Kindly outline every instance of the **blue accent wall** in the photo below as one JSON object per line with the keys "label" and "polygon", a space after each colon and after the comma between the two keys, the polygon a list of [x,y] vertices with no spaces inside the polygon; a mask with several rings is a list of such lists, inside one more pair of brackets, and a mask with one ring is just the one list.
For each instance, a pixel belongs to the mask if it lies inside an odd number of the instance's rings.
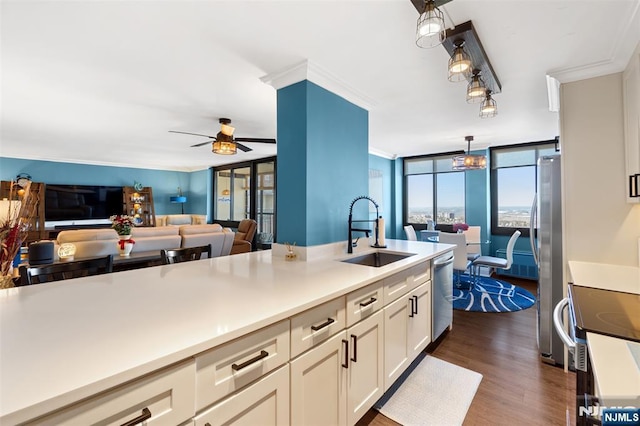
{"label": "blue accent wall", "polygon": [[[490,198],[489,194],[490,188],[489,180],[490,170],[490,165],[488,164],[487,168],[482,170],[470,170],[465,172],[465,218],[467,225],[481,226],[481,241],[490,241]],[[472,155],[486,155],[489,164],[489,154],[488,150],[472,151]],[[482,254],[489,255],[491,250],[490,245],[482,244]]]}
{"label": "blue accent wall", "polygon": [[281,89],[277,91],[277,132],[278,150],[276,204],[277,212],[276,218],[277,234],[277,242],[288,242],[303,246],[307,245],[306,233],[307,223],[307,146],[306,142],[307,134],[307,86],[304,81]]}
{"label": "blue accent wall", "polygon": [[396,213],[394,193],[395,189],[394,185],[395,179],[395,162],[396,161],[369,154],[369,169],[382,172],[382,199],[376,199],[375,195],[370,193],[369,196],[375,199],[381,206],[380,214],[385,220],[385,236],[388,238],[394,238],[395,231]]}
{"label": "blue accent wall", "polygon": [[181,212],[181,205],[169,203],[169,197],[177,194],[177,188],[180,187],[187,200],[184,207],[185,213],[202,214],[207,214],[207,187],[210,183],[206,170],[192,173],[182,172],[92,165],[23,159],[0,157],[0,180],[12,180],[20,173],[26,173],[30,175],[34,182],[41,182],[51,184],[124,186],[132,186],[136,181],[153,188],[155,213],[159,215],[168,214],[177,214]]}
{"label": "blue accent wall", "polygon": [[306,80],[278,90],[277,102],[278,142],[278,163],[277,218],[278,242],[294,242],[300,246],[311,246],[347,240],[348,207],[355,197],[368,194],[368,112],[331,92]]}

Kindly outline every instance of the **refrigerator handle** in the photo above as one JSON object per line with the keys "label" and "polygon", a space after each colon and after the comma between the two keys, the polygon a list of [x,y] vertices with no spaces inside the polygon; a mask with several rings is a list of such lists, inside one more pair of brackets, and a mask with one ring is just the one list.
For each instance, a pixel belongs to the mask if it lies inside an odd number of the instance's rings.
{"label": "refrigerator handle", "polygon": [[576,346],[575,342],[571,338],[564,329],[562,315],[564,308],[568,306],[569,298],[563,298],[555,307],[553,313],[553,322],[555,330],[565,346],[568,348],[569,352],[573,354]]}
{"label": "refrigerator handle", "polygon": [[537,217],[537,193],[535,193],[530,215],[530,241],[532,252],[534,259],[536,265],[539,265],[539,261],[537,249],[535,241],[535,228],[536,230],[535,224]]}

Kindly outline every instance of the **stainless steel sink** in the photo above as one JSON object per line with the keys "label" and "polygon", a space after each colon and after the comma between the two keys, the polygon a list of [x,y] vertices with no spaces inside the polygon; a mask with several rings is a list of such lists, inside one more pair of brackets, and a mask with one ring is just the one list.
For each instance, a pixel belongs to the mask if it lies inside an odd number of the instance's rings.
{"label": "stainless steel sink", "polygon": [[381,267],[406,258],[415,255],[414,253],[405,253],[383,252],[374,252],[347,259],[342,260],[342,262],[357,264],[366,266]]}

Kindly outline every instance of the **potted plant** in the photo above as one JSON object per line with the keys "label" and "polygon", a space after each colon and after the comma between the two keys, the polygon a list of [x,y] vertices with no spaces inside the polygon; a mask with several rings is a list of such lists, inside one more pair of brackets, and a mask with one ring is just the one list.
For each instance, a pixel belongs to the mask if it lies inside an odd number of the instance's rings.
{"label": "potted plant", "polygon": [[109,218],[112,223],[111,227],[116,231],[120,239],[118,242],[120,256],[128,256],[131,252],[135,241],[131,237],[132,228],[135,226],[134,218],[127,215],[114,215]]}

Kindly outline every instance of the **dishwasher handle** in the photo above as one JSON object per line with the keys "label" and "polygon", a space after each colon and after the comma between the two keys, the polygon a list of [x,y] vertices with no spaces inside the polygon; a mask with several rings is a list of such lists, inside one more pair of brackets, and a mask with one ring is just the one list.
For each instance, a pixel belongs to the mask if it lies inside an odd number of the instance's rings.
{"label": "dishwasher handle", "polygon": [[454,261],[454,257],[455,256],[451,255],[452,256],[446,259],[436,259],[434,262],[434,266],[436,269],[441,268],[453,263]]}
{"label": "dishwasher handle", "polygon": [[566,332],[564,329],[564,325],[562,317],[563,310],[568,306],[569,302],[569,298],[563,298],[555,307],[553,313],[553,321],[555,330],[565,346],[567,347],[570,353],[574,354],[576,344]]}

